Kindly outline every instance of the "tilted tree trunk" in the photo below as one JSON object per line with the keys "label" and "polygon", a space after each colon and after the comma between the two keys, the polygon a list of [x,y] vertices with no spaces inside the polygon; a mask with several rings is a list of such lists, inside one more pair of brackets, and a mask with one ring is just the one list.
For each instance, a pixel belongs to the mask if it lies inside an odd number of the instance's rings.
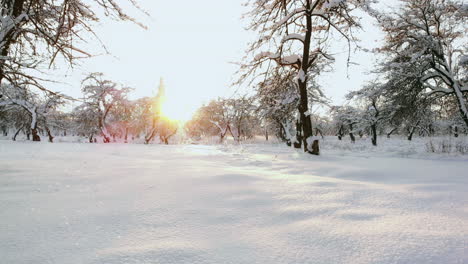
{"label": "tilted tree trunk", "polygon": [[[111,141],[111,135],[109,135],[106,124],[106,121],[105,123],[108,114],[111,109],[112,109],[113,105],[111,105],[107,107],[102,115],[99,120],[99,127],[101,131],[101,134],[103,138],[103,142],[106,143],[110,143]],[[100,110],[99,112],[101,112]]]}
{"label": "tilted tree trunk", "polygon": [[45,125],[45,129],[47,133],[49,140],[50,143],[53,143],[53,139],[54,139],[53,135],[51,133],[50,129],[46,126]]}
{"label": "tilted tree trunk", "polygon": [[12,139],[14,141],[16,141],[16,138],[21,130],[26,126],[24,125],[22,126],[17,130]]}
{"label": "tilted tree trunk", "polygon": [[455,81],[453,85],[453,89],[455,93],[457,100],[458,107],[463,120],[465,123],[468,128],[468,108],[466,98],[466,94],[464,95],[461,89],[459,84]]}
{"label": "tilted tree trunk", "polygon": [[416,123],[417,124],[413,126],[409,129],[408,138],[407,138],[410,142],[412,139],[415,131],[416,131],[418,124],[419,126],[420,121],[419,121]]}
{"label": "tilted tree trunk", "polygon": [[178,129],[173,130],[170,134],[164,135],[160,135],[160,139],[165,145],[169,145],[169,139],[177,133]]}
{"label": "tilted tree trunk", "polygon": [[281,139],[281,141],[286,142],[286,138],[284,133],[284,129],[282,123],[278,121],[277,122],[279,126],[279,130],[276,133],[279,139]]}
{"label": "tilted tree trunk", "polygon": [[149,144],[154,137],[155,137],[156,133],[156,124],[158,120],[155,116],[152,121],[152,126],[150,130],[150,133],[145,135],[145,140],[144,144]]}
{"label": "tilted tree trunk", "polygon": [[397,130],[397,128],[393,128],[390,132],[387,133],[387,138],[390,138],[393,133]]}
{"label": "tilted tree trunk", "polygon": [[324,136],[322,130],[318,128],[316,128],[316,134],[314,135],[318,136],[320,133],[321,138],[324,139]]}
{"label": "tilted tree trunk", "polygon": [[103,139],[103,143],[110,143],[111,141],[110,137],[109,137],[104,133],[102,133]]}
{"label": "tilted tree trunk", "polygon": [[151,131],[151,133],[149,135],[145,136],[145,144],[149,144],[154,137],[155,137],[156,133],[156,129],[153,128]]}
{"label": "tilted tree trunk", "polygon": [[225,130],[221,130],[220,133],[220,143],[223,143],[225,137],[228,131],[230,131],[231,131],[231,135],[232,135],[232,132],[230,128],[230,126],[228,123],[227,126],[223,129]]}
{"label": "tilted tree trunk", "polygon": [[233,130],[229,124],[227,127],[227,129],[231,135],[234,141],[239,142],[240,142],[240,134],[239,129],[235,129],[234,131],[238,130],[237,131],[238,134],[236,136],[233,132]]}

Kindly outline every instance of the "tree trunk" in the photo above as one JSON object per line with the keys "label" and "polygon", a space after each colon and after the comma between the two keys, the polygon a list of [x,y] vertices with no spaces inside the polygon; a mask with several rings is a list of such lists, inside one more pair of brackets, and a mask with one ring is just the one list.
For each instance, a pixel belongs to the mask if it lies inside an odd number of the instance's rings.
{"label": "tree trunk", "polygon": [[387,134],[387,138],[391,138],[390,137],[397,129],[398,128],[394,128],[388,133]]}
{"label": "tree trunk", "polygon": [[[303,73],[304,78],[298,78],[298,82],[300,98],[298,109],[300,114],[300,119],[302,126],[302,135],[303,139],[304,151],[315,155],[319,155],[319,152],[316,150],[309,150],[308,147],[307,140],[313,136],[312,126],[311,119],[306,114],[309,109],[308,105],[307,82],[307,76],[308,70],[311,64],[310,61],[310,49],[312,33],[312,18],[309,14],[306,17],[306,30],[303,45],[303,53],[301,65],[301,69]],[[309,10],[311,7],[311,1],[306,1],[306,10]],[[319,144],[317,140],[317,146]]]}
{"label": "tree trunk", "polygon": [[466,94],[464,95],[460,88],[459,84],[456,81],[453,86],[457,100],[458,107],[461,114],[462,118],[468,128],[468,111],[466,99]]}
{"label": "tree trunk", "polygon": [[149,144],[152,139],[153,139],[156,134],[156,129],[154,128],[153,127],[150,134],[145,136],[145,144]]}
{"label": "tree trunk", "polygon": [[318,153],[315,155],[319,155],[320,153],[319,145],[319,141],[318,140],[314,140],[312,145],[311,150],[314,153]]}
{"label": "tree trunk", "polygon": [[337,135],[339,140],[342,140],[343,134],[344,136],[343,129],[343,125],[341,125]]}
{"label": "tree trunk", "polygon": [[302,142],[303,138],[301,133],[302,131],[302,126],[299,120],[297,120],[296,123],[296,142],[294,142],[294,148],[300,149],[302,146]]}
{"label": "tree trunk", "polygon": [[[230,132],[230,125],[228,124],[224,130],[223,132],[221,129],[220,134],[220,143],[223,143],[225,137],[229,129]],[[232,131],[231,134],[232,136]]]}
{"label": "tree trunk", "polygon": [[288,143],[289,139],[288,139],[286,135],[287,135],[285,129],[286,131],[286,129],[283,124],[282,122],[278,122],[280,126],[279,135],[278,135],[280,139],[284,142],[286,142],[287,146],[291,146],[289,141],[289,145]]}
{"label": "tree trunk", "polygon": [[149,144],[152,139],[153,139],[156,134],[156,124],[158,120],[157,118],[153,118],[153,120],[150,134],[146,134],[145,137],[145,144]]}
{"label": "tree trunk", "polygon": [[416,127],[413,126],[409,131],[407,139],[410,141],[412,140],[414,132],[416,131]]}
{"label": "tree trunk", "polygon": [[32,136],[32,140],[36,142],[41,141],[39,134],[38,135],[37,127],[31,129]]}
{"label": "tree trunk", "polygon": [[46,126],[45,129],[47,133],[49,140],[50,143],[53,143],[53,140],[54,138],[51,133],[49,128]]}
{"label": "tree trunk", "polygon": [[16,138],[19,133],[24,127],[26,125],[24,125],[18,129],[14,135],[12,139],[14,141],[16,141]]}
{"label": "tree trunk", "polygon": [[[15,27],[11,30],[6,32],[2,32],[3,37],[4,38],[0,40],[2,42],[2,46],[0,51],[0,55],[3,57],[8,57],[11,44],[15,42],[15,38],[20,34],[16,34],[15,30],[17,30],[17,27]],[[18,0],[14,1],[7,1],[7,6],[9,3],[9,5],[13,4],[12,9],[11,18],[15,19],[20,16],[23,12],[23,8],[25,1],[26,0]],[[2,61],[2,63],[0,63],[0,84],[2,84],[2,82],[5,77],[5,65]],[[2,10],[4,7],[4,1],[2,0]],[[2,12],[3,14],[3,9]]]}
{"label": "tree trunk", "polygon": [[171,137],[177,133],[178,129],[176,129],[169,134],[164,135],[160,135],[160,138],[162,142],[164,142],[165,145],[169,145],[169,140]]}
{"label": "tree trunk", "polygon": [[286,138],[284,134],[284,129],[282,125],[283,124],[280,124],[280,128],[278,132],[277,133],[279,138],[284,142],[286,142]]}
{"label": "tree trunk", "polygon": [[372,124],[371,126],[372,134],[372,140],[371,140],[373,145],[376,146],[377,146],[377,129],[376,124]]}
{"label": "tree trunk", "polygon": [[103,139],[103,143],[110,143],[111,140],[110,137],[109,138],[106,134],[102,133]]}
{"label": "tree trunk", "polygon": [[126,126],[125,131],[124,143],[128,143],[128,126],[127,128]]}
{"label": "tree trunk", "polygon": [[349,130],[350,128],[349,135],[352,143],[355,143],[355,137],[353,133],[353,124],[349,124]]}
{"label": "tree trunk", "polygon": [[288,121],[286,121],[286,125],[282,124],[283,130],[285,135],[286,141],[287,146],[290,147],[292,146],[292,137],[290,133],[290,125]]}
{"label": "tree trunk", "polygon": [[233,130],[229,124],[226,129],[227,129],[226,132],[226,134],[228,130],[231,135],[234,141],[239,142],[240,142],[240,137],[239,139],[240,135],[238,133],[236,137],[236,135],[234,135]]}
{"label": "tree trunk", "polygon": [[414,133],[416,131],[418,124],[419,126],[420,120],[418,120],[414,126],[412,126],[408,132],[408,140],[411,141]]}
{"label": "tree trunk", "polygon": [[317,137],[320,133],[321,138],[324,139],[324,136],[322,131],[320,130],[322,129],[316,128],[316,135]]}

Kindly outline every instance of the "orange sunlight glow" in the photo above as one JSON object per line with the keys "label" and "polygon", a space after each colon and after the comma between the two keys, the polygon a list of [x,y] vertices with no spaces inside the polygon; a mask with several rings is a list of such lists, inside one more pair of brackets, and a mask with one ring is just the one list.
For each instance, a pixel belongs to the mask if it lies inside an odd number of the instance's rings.
{"label": "orange sunlight glow", "polygon": [[190,120],[195,112],[197,108],[182,104],[175,96],[171,96],[171,94],[166,94],[163,99],[161,103],[161,112],[162,116],[170,120],[176,121],[184,123]]}

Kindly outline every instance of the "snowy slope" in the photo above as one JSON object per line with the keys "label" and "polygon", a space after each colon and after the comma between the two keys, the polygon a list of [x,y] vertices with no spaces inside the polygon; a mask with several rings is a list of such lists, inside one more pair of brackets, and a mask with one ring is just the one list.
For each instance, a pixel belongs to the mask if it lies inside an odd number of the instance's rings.
{"label": "snowy slope", "polygon": [[240,146],[179,146],[63,143],[55,144],[0,141],[0,259],[0,263],[91,263],[188,263],[327,263],[468,263],[468,162],[459,160],[406,159],[386,157],[372,158],[331,155],[312,157],[281,146],[272,145]]}

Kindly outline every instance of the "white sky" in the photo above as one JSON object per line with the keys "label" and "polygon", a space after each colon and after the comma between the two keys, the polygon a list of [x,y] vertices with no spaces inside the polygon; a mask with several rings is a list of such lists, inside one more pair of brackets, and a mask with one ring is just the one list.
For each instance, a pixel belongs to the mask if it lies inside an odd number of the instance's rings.
{"label": "white sky", "polygon": [[[219,96],[232,96],[236,89],[230,85],[237,66],[230,63],[240,61],[248,42],[255,37],[254,33],[243,30],[248,21],[242,21],[241,16],[246,9],[242,6],[243,0],[189,0],[175,1],[153,0],[140,0],[141,6],[150,13],[151,17],[144,17],[140,20],[150,29],[144,30],[129,22],[121,23],[105,19],[96,31],[113,56],[104,55],[82,61],[81,66],[73,69],[61,68],[56,74],[56,79],[68,83],[64,85],[53,85],[55,90],[60,90],[69,95],[80,97],[80,81],[90,72],[103,72],[109,79],[136,89],[131,95],[132,99],[151,95],[158,85],[160,77],[164,78],[169,103],[183,108],[185,112],[191,113],[202,104]],[[344,94],[348,91],[359,88],[362,83],[370,78],[366,72],[372,69],[373,55],[362,53],[353,54],[351,59],[361,65],[352,67],[348,70],[349,80],[347,75],[345,46],[340,44],[333,48],[330,53],[343,53],[336,57],[335,72],[325,74],[321,81],[324,90],[335,104],[342,103]],[[366,31],[359,34],[363,40],[362,45],[368,48],[376,47],[375,40],[382,36],[368,18],[363,22]],[[90,43],[91,52],[102,53],[98,43]],[[65,71],[67,76],[62,75]]]}

